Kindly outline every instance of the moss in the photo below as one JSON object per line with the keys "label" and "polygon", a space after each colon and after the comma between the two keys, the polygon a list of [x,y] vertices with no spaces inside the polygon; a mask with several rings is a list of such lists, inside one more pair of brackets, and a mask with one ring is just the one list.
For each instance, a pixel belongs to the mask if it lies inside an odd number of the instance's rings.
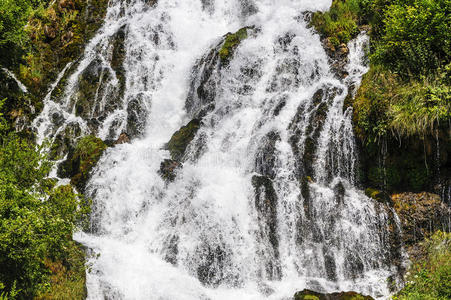
{"label": "moss", "polygon": [[226,35],[223,45],[219,52],[219,54],[220,58],[223,63],[227,63],[230,59],[233,54],[233,53],[240,43],[240,42],[248,37],[248,28],[243,28],[241,29],[235,33],[230,33]]}
{"label": "moss", "polygon": [[362,22],[359,16],[361,8],[358,0],[336,0],[332,2],[330,10],[326,12],[317,12],[312,15],[311,24],[318,31],[322,38],[328,38],[332,45],[336,47],[343,43],[346,44],[359,33],[358,25]]}
{"label": "moss", "polygon": [[200,127],[200,120],[196,119],[191,121],[185,126],[184,126],[172,136],[168,144],[167,143],[167,148],[169,151],[173,160],[180,161],[185,153],[186,149],[189,144],[194,138],[197,132]]}
{"label": "moss", "polygon": [[71,177],[71,183],[79,189],[83,189],[86,182],[89,178],[89,173],[95,166],[105,150],[106,150],[107,146],[102,140],[94,136],[89,135],[82,138],[80,140],[73,151],[69,152],[67,160],[60,165],[59,175],[63,177]]}
{"label": "moss", "polygon": [[389,195],[385,192],[372,188],[369,188],[365,189],[365,195],[381,203],[392,205],[393,205],[393,203]]}
{"label": "moss", "polygon": [[20,79],[26,83],[32,93],[37,95],[37,99],[41,99],[47,90],[48,85],[55,80],[58,74],[64,67],[68,63],[78,58],[84,50],[84,45],[91,39],[102,23],[107,9],[108,0],[93,0],[89,1],[75,0],[67,0],[65,1],[57,1],[51,2],[50,6],[36,10],[30,18],[26,29],[31,41],[32,49],[28,54],[26,58],[26,63],[20,66]]}

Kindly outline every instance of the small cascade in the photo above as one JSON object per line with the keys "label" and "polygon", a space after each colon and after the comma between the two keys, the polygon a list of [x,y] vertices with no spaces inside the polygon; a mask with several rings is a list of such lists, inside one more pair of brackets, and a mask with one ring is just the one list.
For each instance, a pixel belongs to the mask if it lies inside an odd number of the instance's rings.
{"label": "small cascade", "polygon": [[14,74],[14,73],[9,70],[5,68],[2,68],[3,73],[4,72],[17,83],[17,85],[22,92],[24,93],[28,93],[28,91],[25,85],[17,79],[17,78]]}
{"label": "small cascade", "polygon": [[[112,1],[103,26],[87,46],[84,55],[63,70],[45,98],[45,107],[34,123],[40,141],[50,139],[63,157],[67,147],[66,142],[91,133],[105,140],[115,140],[123,131],[132,138],[132,143],[117,145],[107,150],[93,171],[84,193],[93,199],[90,231],[76,234],[76,238],[92,251],[87,283],[88,299],[284,299],[305,288],[328,292],[352,290],[382,298],[390,294],[386,279],[397,274],[397,262],[393,253],[399,253],[401,245],[392,246],[399,237],[399,223],[391,210],[365,195],[357,187],[356,171],[358,160],[351,120],[352,108],[344,108],[346,95],[355,91],[367,69],[364,50],[369,38],[363,33],[349,44],[350,53],[346,79],[338,79],[332,71],[318,35],[307,24],[305,12],[328,9],[331,1],[204,0]],[[167,143],[185,124],[197,124],[190,141],[174,156]],[[176,167],[170,180],[162,178],[160,169],[163,161],[170,161]]]}

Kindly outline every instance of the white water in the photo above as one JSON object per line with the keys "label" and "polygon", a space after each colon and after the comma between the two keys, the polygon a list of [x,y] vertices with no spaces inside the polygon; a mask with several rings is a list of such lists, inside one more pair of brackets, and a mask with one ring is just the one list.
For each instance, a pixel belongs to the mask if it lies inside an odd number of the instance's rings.
{"label": "white water", "polygon": [[[297,291],[307,288],[327,291],[354,290],[379,297],[388,295],[386,279],[393,271],[389,263],[382,263],[389,255],[385,240],[388,217],[382,208],[354,187],[357,160],[352,130],[350,110],[343,112],[343,103],[349,82],[357,84],[365,70],[362,64],[361,37],[351,46],[348,82],[340,82],[331,72],[318,36],[303,21],[302,12],[327,9],[331,1],[253,0],[160,0],[153,9],[140,0],[124,1],[112,0],[103,27],[87,47],[85,55],[68,78],[63,98],[54,100],[48,95],[43,112],[35,121],[40,140],[54,137],[67,127],[78,123],[81,135],[93,133],[102,138],[116,138],[127,126],[127,105],[136,98],[146,112],[145,134],[131,143],[109,148],[94,171],[86,192],[93,198],[92,233],[78,233],[75,238],[97,253],[89,261],[92,271],[88,273],[88,298],[95,299],[289,299]],[[157,172],[169,153],[162,149],[176,131],[193,117],[185,108],[196,62],[220,42],[222,35],[253,24],[260,30],[239,45],[228,67],[215,69],[215,108],[204,117],[202,127],[188,149],[183,167],[174,182],[166,184]],[[106,89],[115,90],[119,83],[110,62],[112,37],[124,24],[126,28],[125,49],[125,90],[117,106],[96,129],[74,112],[80,76],[96,58],[110,76]],[[265,201],[258,203],[251,181],[254,175],[270,176],[277,200],[270,210]],[[265,163],[257,162],[271,131],[279,137],[274,144],[274,162],[271,175],[265,174]],[[308,173],[302,165],[306,142],[315,131],[318,146],[312,157],[312,173]],[[92,100],[101,112],[114,99],[106,93]],[[308,175],[313,179],[307,185],[311,195],[307,200],[301,192],[300,178]],[[321,126],[311,120],[323,104],[328,108]],[[63,125],[57,126],[51,121],[55,110],[64,116]],[[311,99],[320,88],[323,95],[317,104]],[[285,103],[276,115],[273,111],[281,102]],[[343,192],[341,199],[336,194],[341,185]],[[265,190],[260,187],[261,197],[265,198]]]}
{"label": "white water", "polygon": [[3,71],[16,82],[18,86],[23,93],[28,93],[28,91],[24,84],[18,80],[14,73],[13,73],[9,70],[5,68],[2,68]]}

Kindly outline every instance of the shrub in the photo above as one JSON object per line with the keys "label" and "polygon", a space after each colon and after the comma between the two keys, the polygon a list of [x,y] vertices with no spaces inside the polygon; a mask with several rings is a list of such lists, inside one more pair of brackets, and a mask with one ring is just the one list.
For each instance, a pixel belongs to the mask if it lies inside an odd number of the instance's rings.
{"label": "shrub", "polygon": [[337,46],[342,43],[347,43],[359,33],[358,25],[360,21],[359,13],[361,9],[361,5],[359,0],[339,0],[337,1],[333,1],[332,5],[329,11],[325,12],[316,12],[312,17],[312,24],[321,35],[323,37],[328,37],[335,46]]}
{"label": "shrub", "polygon": [[451,234],[438,231],[429,239],[422,243],[422,247],[425,252],[425,257],[413,263],[410,272],[407,278],[405,287],[393,298],[396,300],[440,300],[451,299]]}
{"label": "shrub", "polygon": [[450,0],[412,0],[414,1],[400,0],[388,5],[384,11],[383,27],[381,30],[381,38],[375,44],[374,52],[371,57],[374,63],[379,63],[385,65],[391,70],[399,74],[404,78],[413,77],[417,78],[421,75],[434,73],[436,69],[444,64],[449,63],[451,54],[451,19],[449,15],[451,4]]}
{"label": "shrub", "polygon": [[88,203],[81,196],[74,193],[71,186],[57,186],[55,180],[47,178],[51,165],[39,148],[29,141],[21,138],[14,133],[6,133],[6,128],[1,128],[0,133],[0,292],[6,297],[12,299],[16,297],[29,299],[41,292],[47,290],[50,285],[49,278],[50,271],[45,261],[58,261],[66,264],[67,268],[73,267],[69,259],[73,250],[72,233],[86,216],[89,209]]}

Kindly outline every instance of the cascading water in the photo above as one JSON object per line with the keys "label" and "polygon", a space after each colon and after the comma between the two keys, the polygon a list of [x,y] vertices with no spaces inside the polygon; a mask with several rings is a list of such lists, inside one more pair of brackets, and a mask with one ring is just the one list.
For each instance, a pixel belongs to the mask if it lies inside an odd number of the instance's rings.
{"label": "cascading water", "polygon": [[[351,109],[342,109],[349,86],[357,85],[364,72],[362,46],[367,40],[363,34],[353,42],[348,66],[349,78],[341,81],[333,76],[319,38],[307,24],[304,12],[327,9],[331,1],[263,0],[189,0],[129,1],[111,0],[104,26],[87,46],[83,57],[63,71],[46,98],[44,110],[34,123],[40,139],[48,138],[58,143],[65,136],[95,134],[103,139],[116,139],[123,130],[133,136],[133,142],[108,149],[93,172],[85,193],[93,198],[92,227],[90,232],[76,234],[76,238],[96,253],[89,261],[88,299],[286,299],[304,288],[326,291],[353,290],[379,297],[389,295],[385,279],[396,272],[390,246],[394,230],[389,231],[390,215],[383,206],[368,198],[355,187],[357,160],[351,121]],[[164,181],[159,173],[160,163],[170,155],[164,148],[174,132],[194,118],[201,126],[183,156],[174,181]],[[224,42],[224,34],[247,27],[247,35],[227,62],[217,54]],[[58,84],[64,87],[60,94],[54,91]]]}

